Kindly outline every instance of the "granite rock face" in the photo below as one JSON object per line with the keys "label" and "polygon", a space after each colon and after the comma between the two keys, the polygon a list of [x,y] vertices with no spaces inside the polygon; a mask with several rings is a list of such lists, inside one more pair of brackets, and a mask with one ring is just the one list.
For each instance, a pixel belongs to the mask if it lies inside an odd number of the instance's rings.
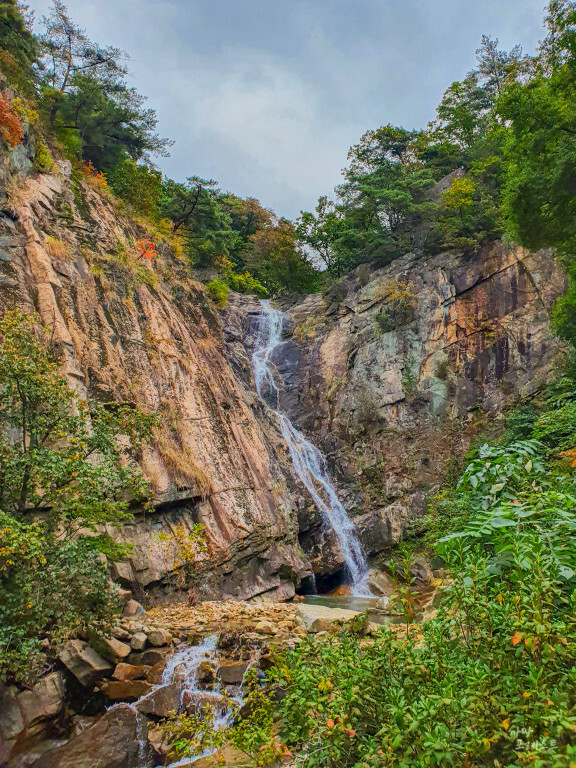
{"label": "granite rock face", "polygon": [[[311,571],[298,546],[295,503],[270,424],[251,407],[255,397],[234,374],[223,353],[220,317],[186,264],[158,236],[120,215],[113,201],[72,176],[68,161],[60,161],[53,174],[26,175],[30,170],[20,163],[19,187],[8,216],[0,213],[0,312],[13,305],[38,314],[42,323],[52,329],[52,338],[71,386],[83,397],[135,405],[161,414],[162,425],[139,459],[154,491],[154,509],[136,513],[133,521],[111,534],[134,546],[134,557],[117,566],[117,579],[151,601],[179,592],[178,571],[184,562],[178,540],[200,522],[205,527],[209,548],[195,563],[199,577],[194,599],[227,596],[238,598],[292,596],[300,578]],[[152,263],[139,257],[137,241],[153,235],[160,255]]]}
{"label": "granite rock face", "polygon": [[[325,453],[344,505],[357,524],[367,552],[373,556],[390,548],[408,528],[417,528],[430,495],[437,489],[452,458],[463,454],[479,431],[501,423],[504,410],[518,400],[534,393],[549,380],[562,347],[550,329],[550,308],[565,288],[565,277],[551,251],[532,252],[494,242],[471,257],[452,252],[426,258],[409,254],[374,273],[364,264],[326,293],[309,296],[295,304],[286,303],[286,340],[277,347],[272,359],[282,382],[280,409]],[[298,514],[300,543],[313,560],[315,573],[331,574],[343,566],[338,546],[313,507],[301,501]],[[237,298],[230,307],[224,328],[232,364],[239,377],[249,378],[248,358],[255,333],[256,304]],[[239,316],[243,313],[247,353],[242,354]]]}

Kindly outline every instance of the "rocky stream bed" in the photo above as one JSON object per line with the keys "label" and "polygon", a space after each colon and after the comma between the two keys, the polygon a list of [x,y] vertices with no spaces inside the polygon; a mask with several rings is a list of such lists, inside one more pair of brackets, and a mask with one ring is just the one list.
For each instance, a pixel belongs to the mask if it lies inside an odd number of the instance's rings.
{"label": "rocky stream bed", "polygon": [[[214,709],[216,728],[229,721],[241,707],[243,682],[249,668],[258,674],[270,667],[273,651],[295,647],[309,633],[328,634],[337,621],[352,619],[359,611],[304,603],[260,603],[231,601],[202,603],[193,607],[182,604],[155,607],[146,612],[133,600],[129,600],[124,614],[107,637],[90,633],[65,644],[54,659],[47,659],[47,674],[29,689],[13,686],[0,687],[0,767],[7,768],[151,768],[167,765],[166,746],[155,724],[173,712],[202,712],[207,705]],[[179,767],[194,764],[195,768],[208,768],[214,765],[242,766],[247,758],[228,749],[224,753],[176,763]],[[368,633],[377,630],[378,624],[369,624]]]}

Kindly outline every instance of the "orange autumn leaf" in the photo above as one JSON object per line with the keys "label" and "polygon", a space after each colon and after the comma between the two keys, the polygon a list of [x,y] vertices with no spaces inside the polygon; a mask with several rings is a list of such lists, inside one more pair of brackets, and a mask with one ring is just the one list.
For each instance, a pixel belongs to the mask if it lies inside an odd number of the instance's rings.
{"label": "orange autumn leaf", "polygon": [[514,646],[518,645],[521,641],[523,636],[521,632],[517,632],[513,635],[512,640],[512,645]]}
{"label": "orange autumn leaf", "polygon": [[148,261],[152,261],[158,254],[156,247],[154,243],[151,239],[141,239],[136,242],[136,246],[139,256],[148,260]]}
{"label": "orange autumn leaf", "polygon": [[559,455],[566,458],[570,458],[570,466],[576,467],[576,447],[565,451],[560,452]]}
{"label": "orange autumn leaf", "polygon": [[11,100],[2,94],[0,94],[0,135],[8,144],[12,149],[23,141],[23,130],[22,123],[16,114],[14,113]]}
{"label": "orange autumn leaf", "polygon": [[97,187],[103,188],[107,186],[107,181],[103,172],[96,169],[91,161],[83,162],[81,170],[84,177],[87,181],[91,181]]}
{"label": "orange autumn leaf", "polygon": [[327,727],[333,729],[335,724],[333,719],[327,719],[326,722]]}
{"label": "orange autumn leaf", "polygon": [[353,738],[356,734],[356,730],[354,729],[349,729],[345,728],[344,731],[350,738]]}
{"label": "orange autumn leaf", "polygon": [[510,720],[511,719],[507,718],[501,722],[502,727],[506,730],[508,730],[510,724]]}

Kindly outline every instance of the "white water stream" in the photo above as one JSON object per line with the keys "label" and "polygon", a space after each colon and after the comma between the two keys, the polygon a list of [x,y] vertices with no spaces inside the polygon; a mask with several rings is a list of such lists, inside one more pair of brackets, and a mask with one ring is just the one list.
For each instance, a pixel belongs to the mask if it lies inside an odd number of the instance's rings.
{"label": "white water stream", "polygon": [[[237,696],[227,693],[225,697],[219,692],[206,690],[200,686],[198,677],[202,662],[217,662],[216,652],[217,636],[213,635],[204,639],[196,646],[184,646],[171,655],[163,672],[161,683],[139,699],[131,706],[136,714],[138,750],[138,768],[152,768],[152,762],[147,735],[147,718],[138,710],[138,705],[162,688],[176,682],[181,682],[180,701],[180,709],[184,710],[195,696],[201,696],[204,703],[212,708],[214,714],[213,727],[216,731],[231,724],[235,714],[242,705],[242,685],[237,690]],[[215,749],[208,749],[195,757],[188,757],[171,764],[165,768],[181,768],[215,752]]]}
{"label": "white water stream", "polygon": [[296,473],[309,492],[327,524],[332,528],[338,539],[352,583],[352,588],[355,594],[367,594],[365,583],[368,567],[366,557],[355,526],[348,516],[329,477],[325,458],[318,448],[305,438],[294,426],[287,417],[279,411],[279,387],[271,359],[274,349],[281,343],[284,320],[282,312],[273,308],[268,300],[261,300],[262,309],[259,320],[255,351],[252,357],[252,366],[257,391],[261,399],[271,407],[277,419],[283,436],[287,444]]}

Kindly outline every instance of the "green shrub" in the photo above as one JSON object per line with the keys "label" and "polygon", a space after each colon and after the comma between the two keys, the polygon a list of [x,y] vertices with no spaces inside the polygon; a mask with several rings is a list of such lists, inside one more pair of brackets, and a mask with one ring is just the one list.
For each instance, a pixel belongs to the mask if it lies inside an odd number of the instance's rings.
{"label": "green shrub", "polygon": [[546,412],[539,417],[535,422],[533,430],[533,436],[547,445],[557,451],[573,449],[576,445],[576,402],[569,402],[554,410]]}
{"label": "green shrub", "polygon": [[393,321],[388,312],[384,310],[376,314],[375,321],[376,327],[379,333],[387,333],[394,330],[394,325]]}
{"label": "green shrub", "polygon": [[38,137],[36,144],[36,152],[34,162],[36,170],[42,173],[49,173],[53,170],[54,162],[51,154],[46,143],[45,142],[42,137]]}
{"label": "green shrub", "polygon": [[255,278],[251,274],[247,272],[241,274],[237,274],[233,272],[230,272],[225,275],[224,279],[229,288],[237,292],[244,294],[250,294],[262,297],[266,297],[269,295],[267,289]]}
{"label": "green shrub", "polygon": [[228,301],[228,296],[230,291],[229,287],[222,279],[218,278],[211,281],[206,284],[206,294],[221,308],[225,307]]}
{"label": "green shrub", "polygon": [[[454,493],[445,500],[446,513],[456,512],[451,531],[437,546],[448,573],[436,617],[421,624],[385,627],[370,638],[364,637],[364,616],[325,637],[309,635],[293,650],[278,655],[263,688],[256,688],[248,697],[236,726],[220,733],[219,743],[235,743],[253,756],[257,765],[272,765],[283,754],[303,768],[528,768],[571,768],[576,762],[576,536],[576,484],[571,474],[561,474],[546,462],[546,446],[533,440],[516,442],[506,446],[483,445],[467,466]],[[171,738],[183,755],[194,755],[194,739],[172,723]],[[271,696],[263,718],[261,702],[266,690],[282,692],[281,696]],[[399,602],[412,606],[408,583]],[[249,705],[255,695],[254,711]]]}
{"label": "green shrub", "polygon": [[56,644],[81,627],[105,622],[113,607],[106,582],[108,576],[99,559],[102,554],[117,560],[128,553],[101,530],[103,526],[116,525],[129,518],[128,499],[146,503],[150,490],[135,462],[143,440],[149,435],[156,418],[129,406],[89,404],[76,397],[52,359],[48,332],[41,332],[26,313],[8,311],[0,321],[0,679],[34,675],[40,641]]}
{"label": "green shrub", "polygon": [[157,219],[159,214],[159,204],[162,191],[162,173],[146,165],[139,164],[129,158],[124,158],[118,165],[106,174],[107,181],[114,194],[130,205],[135,212],[153,220]]}
{"label": "green shrub", "polygon": [[60,643],[87,626],[104,631],[118,605],[115,588],[109,586],[108,572],[90,541],[85,538],[68,541],[59,541],[47,536],[45,528],[40,522],[22,522],[0,511],[0,681],[11,677],[21,681],[33,680],[42,662],[42,640],[46,639],[52,645]]}

